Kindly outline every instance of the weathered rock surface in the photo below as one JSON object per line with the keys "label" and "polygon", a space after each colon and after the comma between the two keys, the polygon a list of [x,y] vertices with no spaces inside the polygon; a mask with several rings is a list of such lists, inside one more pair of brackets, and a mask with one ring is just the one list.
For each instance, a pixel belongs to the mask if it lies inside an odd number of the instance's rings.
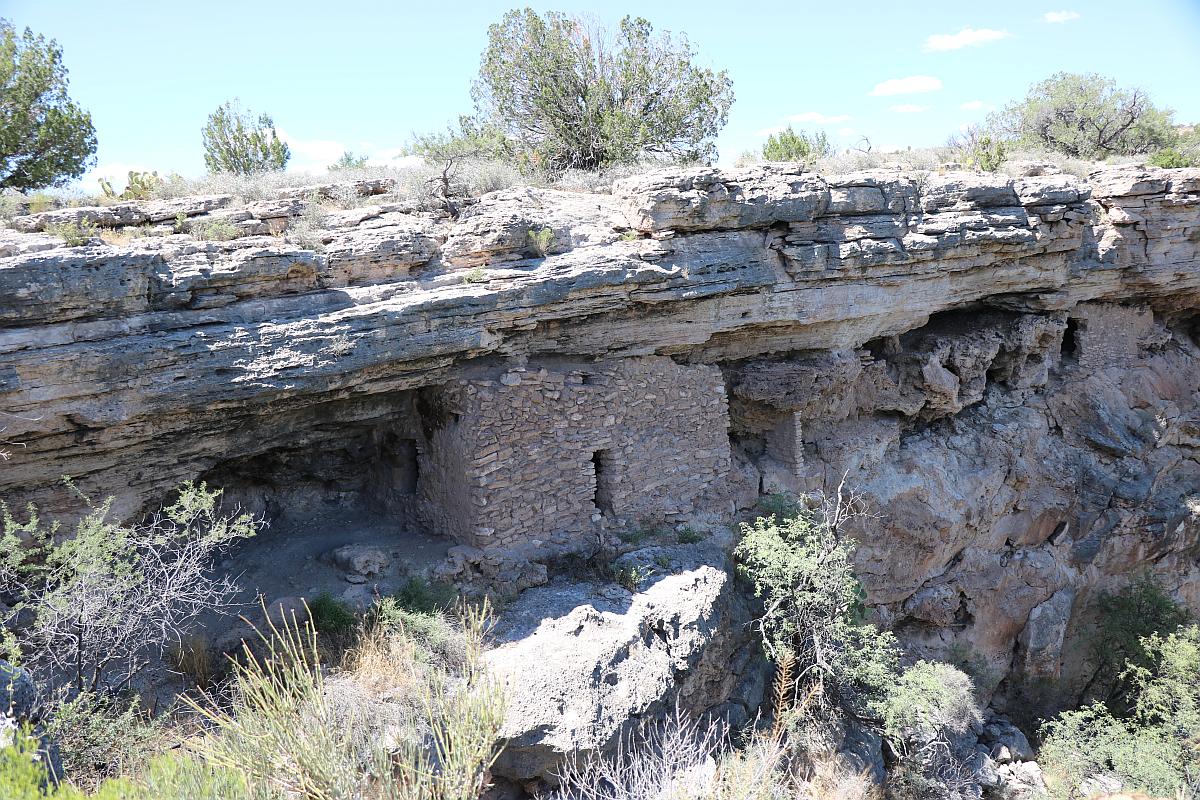
{"label": "weathered rock surface", "polygon": [[751,616],[744,599],[734,588],[721,547],[711,542],[700,545],[647,548],[623,557],[628,566],[638,564],[648,577],[635,592],[614,584],[557,584],[528,590],[505,611],[497,634],[503,644],[488,653],[489,668],[507,687],[508,706],[503,734],[507,744],[493,772],[512,779],[551,778],[566,756],[610,752],[643,721],[652,721],[678,709],[687,714],[711,713],[739,725],[745,723],[762,698],[765,683],[761,662],[751,658],[755,644],[748,626]]}
{"label": "weathered rock surface", "polygon": [[[206,243],[181,234],[69,249],[38,230],[85,210],[29,215],[0,236],[0,435],[10,459],[0,468],[0,495],[13,506],[34,500],[51,513],[72,513],[77,499],[56,484],[65,472],[92,496],[116,495],[118,513],[131,513],[159,502],[174,483],[199,476],[230,476],[231,496],[255,496],[300,474],[328,487],[327,496],[413,518],[470,505],[469,528],[445,530],[473,550],[455,569],[517,576],[524,587],[544,579],[493,552],[521,540],[521,565],[572,544],[584,551],[618,527],[641,524],[628,477],[607,442],[649,441],[674,466],[692,459],[715,488],[698,498],[677,490],[683,479],[638,478],[678,514],[728,515],[763,491],[831,489],[843,478],[863,491],[876,516],[859,531],[859,566],[875,611],[919,655],[967,654],[1000,701],[1021,702],[1020,684],[1050,680],[1080,686],[1090,669],[1080,640],[1097,596],[1147,569],[1194,610],[1200,610],[1200,170],[1108,169],[1084,181],[1028,168],[1025,177],[878,172],[822,177],[779,166],[727,171],[705,168],[662,172],[619,181],[607,196],[522,188],[483,197],[456,219],[383,205],[324,214],[323,251],[306,250],[270,234]],[[112,226],[229,214],[275,233],[311,217],[309,192],[236,208],[222,197],[123,205],[85,212],[98,224]],[[520,418],[543,434],[504,444],[494,434],[519,416],[499,399],[475,451],[462,434],[472,407],[446,402],[451,383],[522,401]],[[603,396],[637,414],[596,414],[591,383],[635,363],[667,382],[633,381]],[[504,532],[486,525],[490,491],[506,496]],[[677,434],[704,407],[704,445]],[[553,475],[550,486],[523,475]]]}

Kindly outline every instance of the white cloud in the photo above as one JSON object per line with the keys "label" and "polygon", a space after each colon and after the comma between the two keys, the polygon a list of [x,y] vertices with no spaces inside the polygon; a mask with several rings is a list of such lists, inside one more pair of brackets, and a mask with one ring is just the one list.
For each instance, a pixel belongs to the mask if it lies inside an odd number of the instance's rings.
{"label": "white cloud", "polygon": [[842,114],[834,115],[826,115],[819,112],[811,111],[793,115],[788,117],[788,121],[801,123],[806,122],[814,123],[823,125],[834,124],[851,120],[849,115]]}
{"label": "white cloud", "polygon": [[281,127],[276,128],[279,137],[289,146],[291,157],[287,167],[288,171],[297,172],[320,173],[337,160],[347,149],[343,143],[334,140],[314,139],[305,139],[294,137]]}
{"label": "white cloud", "polygon": [[1079,19],[1081,15],[1077,12],[1073,11],[1053,11],[1044,14],[1043,19],[1046,23],[1057,24]]}
{"label": "white cloud", "polygon": [[995,109],[993,105],[980,100],[974,100],[962,103],[959,107],[963,110],[990,110]]}
{"label": "white cloud", "polygon": [[954,34],[937,34],[929,36],[925,43],[925,51],[946,51],[960,49],[966,47],[977,46],[1009,37],[1010,35],[1007,30],[984,29],[975,29],[967,27]]}
{"label": "white cloud", "polygon": [[929,110],[930,107],[925,105],[907,104],[898,104],[890,107],[890,111],[898,113],[920,113]]}
{"label": "white cloud", "polygon": [[943,87],[940,79],[930,76],[911,76],[903,78],[892,79],[878,83],[870,93],[871,96],[891,96],[895,95],[924,93],[938,91]]}

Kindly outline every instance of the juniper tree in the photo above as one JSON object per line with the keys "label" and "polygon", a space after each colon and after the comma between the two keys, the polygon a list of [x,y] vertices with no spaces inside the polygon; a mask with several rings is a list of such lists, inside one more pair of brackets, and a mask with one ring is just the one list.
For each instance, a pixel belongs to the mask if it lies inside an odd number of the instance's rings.
{"label": "juniper tree", "polygon": [[27,28],[20,35],[9,21],[0,18],[0,188],[27,190],[61,185],[82,175],[93,162],[97,144],[90,114],[78,106],[67,94],[68,80],[61,49],[55,41],[36,34]]}
{"label": "juniper tree", "polygon": [[278,136],[272,118],[266,114],[255,115],[248,110],[243,110],[236,100],[222,104],[210,115],[203,131],[204,158],[207,168],[212,172],[230,172],[244,175],[269,171],[282,171],[290,158],[290,149]]}
{"label": "juniper tree", "polygon": [[591,169],[646,158],[710,161],[715,155],[715,137],[725,123],[734,94],[726,71],[715,72],[692,63],[695,55],[685,35],[655,34],[650,23],[642,18],[625,17],[614,34],[557,11],[540,14],[528,8],[511,11],[488,29],[489,42],[472,92],[481,125],[495,127],[510,143],[521,165],[556,172],[568,168]]}

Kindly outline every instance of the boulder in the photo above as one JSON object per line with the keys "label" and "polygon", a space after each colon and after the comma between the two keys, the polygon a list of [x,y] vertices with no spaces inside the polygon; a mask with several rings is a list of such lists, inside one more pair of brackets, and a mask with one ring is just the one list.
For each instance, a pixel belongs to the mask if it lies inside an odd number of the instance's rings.
{"label": "boulder", "polygon": [[687,715],[701,714],[725,703],[724,713],[742,723],[761,700],[762,682],[757,683],[757,697],[734,697],[745,673],[759,668],[762,660],[737,658],[750,645],[749,610],[726,569],[725,556],[718,547],[700,545],[645,549],[625,557],[641,558],[648,573],[651,564],[666,563],[672,566],[653,573],[636,593],[612,584],[555,584],[526,591],[504,614],[496,635],[504,642],[486,655],[490,671],[507,685],[509,706],[502,735],[507,742],[493,772],[521,782],[539,778],[553,783],[555,771],[566,756],[609,753],[638,723],[667,715],[677,707]]}

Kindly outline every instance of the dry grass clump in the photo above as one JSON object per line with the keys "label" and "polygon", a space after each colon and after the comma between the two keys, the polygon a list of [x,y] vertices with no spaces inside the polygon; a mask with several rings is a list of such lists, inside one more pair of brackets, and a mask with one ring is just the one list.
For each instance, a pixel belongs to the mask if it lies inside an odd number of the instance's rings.
{"label": "dry grass clump", "polygon": [[453,664],[432,653],[404,627],[369,621],[358,644],[346,652],[344,669],[335,675],[321,666],[315,627],[294,617],[279,624],[268,620],[259,654],[247,648],[244,663],[236,666],[232,703],[190,702],[211,729],[194,747],[205,763],[240,774],[253,797],[285,796],[315,800],[367,799],[390,800],[461,800],[479,795],[499,748],[497,738],[505,707],[501,690],[482,670],[483,639],[490,623],[488,608],[460,608],[456,622],[443,621],[463,642],[463,659]]}

